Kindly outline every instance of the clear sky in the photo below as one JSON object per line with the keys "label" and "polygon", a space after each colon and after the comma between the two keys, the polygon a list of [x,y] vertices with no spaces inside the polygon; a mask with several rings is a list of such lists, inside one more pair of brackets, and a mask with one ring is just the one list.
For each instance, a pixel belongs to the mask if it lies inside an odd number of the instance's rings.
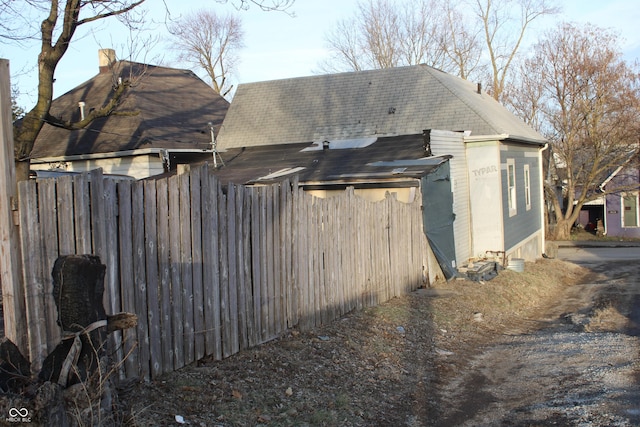
{"label": "clear sky", "polygon": [[[324,35],[338,20],[354,16],[357,0],[297,0],[291,9],[295,17],[280,12],[263,12],[254,6],[248,11],[237,12],[241,16],[245,33],[245,47],[241,53],[241,60],[235,80],[241,83],[312,75],[318,73],[318,64],[327,57]],[[637,0],[558,0],[564,9],[562,14],[538,23],[532,31],[540,31],[560,21],[588,22],[618,31],[622,38],[622,47],[628,61],[640,60],[640,8]],[[97,74],[98,70],[98,49],[112,47],[118,54],[130,51],[127,46],[127,28],[115,21],[90,26],[80,31],[59,66],[56,74],[55,97],[59,96]],[[36,98],[35,68],[39,44],[35,41],[20,48],[0,44],[0,57],[9,59],[12,73],[12,83],[18,83],[21,93],[18,104],[26,109],[31,108]],[[218,11],[236,12],[231,4],[223,5],[214,0],[164,0],[173,16],[205,7]],[[149,53],[131,59],[135,61],[186,68],[183,64],[174,63],[165,39],[160,39]],[[163,20],[165,13],[161,0],[147,0],[149,15],[148,20]],[[144,38],[151,35],[167,37],[163,24],[157,23],[149,32],[138,36],[138,49],[142,46]]]}

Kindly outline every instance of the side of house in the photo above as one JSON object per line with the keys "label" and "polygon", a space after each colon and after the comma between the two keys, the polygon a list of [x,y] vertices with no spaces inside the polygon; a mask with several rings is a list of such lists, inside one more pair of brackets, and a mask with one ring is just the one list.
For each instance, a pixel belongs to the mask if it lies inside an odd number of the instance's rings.
{"label": "side of house", "polygon": [[640,168],[629,166],[619,171],[606,185],[604,189],[615,188],[628,187],[628,190],[606,195],[605,202],[605,232],[607,236],[626,238],[640,238],[640,201],[638,188],[640,187]]}

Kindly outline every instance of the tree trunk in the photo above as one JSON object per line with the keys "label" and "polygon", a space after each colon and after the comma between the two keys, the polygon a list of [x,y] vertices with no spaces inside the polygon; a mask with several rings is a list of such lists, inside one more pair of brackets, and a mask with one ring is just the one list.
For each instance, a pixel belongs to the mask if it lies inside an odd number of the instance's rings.
{"label": "tree trunk", "polygon": [[561,217],[556,220],[557,221],[554,232],[554,240],[569,240],[571,231],[574,222],[570,219],[568,219]]}

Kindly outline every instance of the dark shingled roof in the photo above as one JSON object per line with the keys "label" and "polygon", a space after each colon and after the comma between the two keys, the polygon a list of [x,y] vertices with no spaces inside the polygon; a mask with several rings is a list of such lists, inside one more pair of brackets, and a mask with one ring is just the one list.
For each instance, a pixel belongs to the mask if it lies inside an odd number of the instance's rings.
{"label": "dark shingled roof", "polygon": [[[132,83],[113,115],[95,120],[85,129],[71,131],[45,124],[36,141],[30,157],[37,158],[116,152],[147,148],[179,150],[184,149],[209,149],[211,140],[209,122],[218,129],[230,104],[191,71],[123,61],[118,61],[112,69],[104,71],[53,101],[51,115],[68,120],[80,120],[79,102],[83,100],[85,112],[102,107],[108,100],[117,79],[131,78]],[[117,114],[129,112],[136,114]]]}
{"label": "dark shingled roof", "polygon": [[239,85],[220,132],[218,140],[220,147],[226,148],[295,143],[305,141],[339,140],[372,136],[388,136],[418,133],[425,129],[460,131],[470,131],[472,135],[507,135],[511,139],[541,144],[545,139],[485,92],[478,93],[478,85],[427,66],[413,66],[296,78],[244,84]]}
{"label": "dark shingled roof", "polygon": [[231,182],[238,184],[272,183],[297,176],[300,183],[308,187],[312,185],[327,186],[341,186],[352,185],[356,187],[384,183],[393,183],[400,187],[401,183],[413,182],[436,168],[442,163],[448,160],[451,156],[425,157],[422,134],[393,137],[373,138],[366,147],[354,148],[332,148],[324,150],[320,146],[310,143],[301,143],[276,146],[262,146],[231,149],[220,154],[225,163],[216,173],[219,180],[224,184]]}

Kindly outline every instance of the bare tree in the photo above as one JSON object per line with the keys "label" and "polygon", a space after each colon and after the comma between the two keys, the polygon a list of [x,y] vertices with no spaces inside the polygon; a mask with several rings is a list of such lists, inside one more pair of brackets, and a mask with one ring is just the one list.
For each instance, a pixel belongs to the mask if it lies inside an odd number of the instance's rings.
{"label": "bare tree", "polygon": [[121,0],[94,2],[88,2],[81,0],[68,0],[62,3],[57,0],[30,2],[36,9],[48,14],[41,23],[39,36],[41,45],[38,61],[38,94],[36,105],[26,113],[19,125],[14,126],[15,156],[17,162],[17,173],[18,179],[27,179],[29,165],[28,160],[35,140],[45,122],[58,126],[69,127],[79,127],[86,126],[91,120],[108,115],[114,108],[128,85],[128,81],[122,81],[115,86],[112,92],[110,101],[102,108],[94,110],[82,123],[77,124],[61,122],[50,114],[50,109],[53,96],[54,73],[59,62],[67,51],[76,31],[80,26],[111,17],[123,17],[146,0]]}
{"label": "bare tree", "polygon": [[442,30],[443,49],[448,58],[451,63],[451,70],[463,79],[468,79],[473,75],[481,72],[483,68],[480,64],[483,50],[480,34],[481,32],[479,26],[474,21],[469,19],[456,8],[456,4],[445,0],[440,3],[442,16],[444,17],[444,26]]}
{"label": "bare tree", "polygon": [[[37,39],[40,44],[40,52],[37,59],[38,71],[38,92],[36,104],[14,128],[16,171],[18,179],[27,179],[29,169],[29,157],[35,141],[45,122],[57,126],[73,129],[82,128],[97,118],[112,114],[132,81],[125,79],[117,79],[107,101],[102,108],[94,110],[81,121],[76,123],[67,122],[54,117],[50,113],[53,94],[53,85],[56,68],[72,42],[77,29],[82,26],[106,19],[118,19],[129,28],[139,28],[145,23],[143,14],[134,16],[146,0],[33,0],[19,2],[12,0],[0,0],[0,10],[3,19],[0,23],[0,41],[19,43]],[[253,5],[265,11],[279,10],[287,12],[296,0],[216,0],[221,3],[229,2],[239,9],[247,9]]]}
{"label": "bare tree", "polygon": [[211,11],[202,9],[183,17],[169,27],[169,31],[174,36],[173,48],[179,52],[178,59],[206,72],[210,79],[213,89],[223,97],[227,96],[234,86],[229,82],[229,78],[238,62],[239,58],[238,53],[239,49],[243,47],[243,32],[240,18],[232,15],[219,16]]}
{"label": "bare tree", "polygon": [[556,215],[555,238],[566,239],[584,204],[605,194],[638,190],[638,182],[624,184],[617,187],[608,186],[605,192],[601,185],[613,171],[622,166],[638,167],[640,140],[640,73],[622,59],[616,36],[606,30],[592,26],[579,27],[569,24],[564,24],[549,33],[535,46],[533,56],[524,63],[525,76],[534,77],[521,82],[521,91],[509,93],[517,102],[518,109],[530,113],[529,120],[551,140],[552,159],[557,178],[562,185],[565,203],[562,207],[552,184],[548,183],[546,191]]}
{"label": "bare tree", "polygon": [[449,61],[443,46],[442,26],[441,17],[437,10],[435,0],[407,1],[400,3],[390,0],[370,0],[358,3],[356,16],[338,22],[335,28],[326,34],[325,38],[331,53],[331,58],[320,66],[325,71],[337,71],[387,68],[425,63],[440,68],[448,68]]}
{"label": "bare tree", "polygon": [[[488,55],[492,77],[492,81],[489,89],[496,100],[502,100],[502,95],[511,67],[522,44],[527,31],[535,20],[543,16],[559,13],[559,8],[553,5],[553,0],[474,0],[473,8],[482,25],[484,35],[486,51]],[[519,14],[513,14],[515,9]]]}
{"label": "bare tree", "polygon": [[400,2],[388,0],[369,0],[358,4],[358,10],[353,18],[340,22],[326,37],[332,57],[321,67],[325,71],[338,71],[395,67],[402,65],[426,64],[466,78],[490,75],[488,89],[496,99],[500,100],[513,62],[533,21],[542,16],[556,13],[559,9],[552,6],[551,0],[425,0]]}

